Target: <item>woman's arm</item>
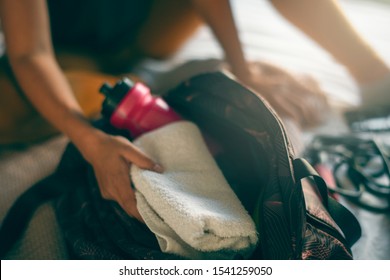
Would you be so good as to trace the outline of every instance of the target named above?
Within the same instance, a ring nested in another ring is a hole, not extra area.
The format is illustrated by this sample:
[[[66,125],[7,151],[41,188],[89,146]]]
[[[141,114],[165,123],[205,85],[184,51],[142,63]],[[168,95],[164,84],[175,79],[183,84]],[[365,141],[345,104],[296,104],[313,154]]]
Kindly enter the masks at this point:
[[[390,67],[353,27],[343,12],[337,0],[318,1],[306,0],[292,0],[288,1],[280,0],[271,0],[272,4],[282,15],[325,49],[337,60],[346,67],[354,78],[356,82],[361,88],[362,100],[361,109],[376,112],[381,106],[390,107],[390,90],[389,86],[390,76]]]
[[[211,1],[207,0],[191,0],[194,6],[200,15],[211,29],[224,51],[225,57],[230,67],[233,74],[243,82],[249,81],[251,73],[245,58],[241,43],[239,38],[237,29],[232,12],[229,0],[215,0]]]
[[[384,77],[389,74],[390,70],[389,68],[370,45],[361,37],[348,20],[336,0],[317,1],[307,0],[293,0],[289,1],[279,0],[270,0],[274,7],[288,20],[325,49],[336,59],[347,68],[359,84],[366,84],[374,82]]]
[[[79,107],[65,78],[55,60],[53,50],[51,44],[49,21],[47,13],[46,1],[41,0],[27,1],[17,1],[1,0],[0,12],[6,43],[6,50],[11,66],[20,86],[31,101],[46,118],[58,128],[62,131],[68,134],[74,133],[72,129],[75,125],[87,130],[88,126],[84,124],[80,107]]]
[[[83,155],[93,166],[103,197],[117,201],[127,213],[141,219],[135,205],[135,197],[130,185],[128,164],[133,162],[143,168],[161,171],[161,167],[148,158],[127,140],[121,137],[110,136],[92,127],[84,116],[63,73],[57,64],[51,42],[49,22],[46,0],[0,0],[0,13],[6,44],[6,51],[12,68],[18,82],[25,94],[42,115],[61,131],[66,134],[79,149]]]

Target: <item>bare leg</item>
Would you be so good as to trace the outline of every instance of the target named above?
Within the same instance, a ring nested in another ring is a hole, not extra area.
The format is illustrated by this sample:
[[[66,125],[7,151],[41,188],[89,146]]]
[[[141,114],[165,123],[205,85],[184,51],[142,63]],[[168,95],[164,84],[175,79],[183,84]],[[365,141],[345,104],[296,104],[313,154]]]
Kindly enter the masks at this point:
[[[5,57],[0,59],[0,145],[20,143],[29,143],[45,139],[58,133],[35,109],[24,95],[16,81]],[[99,92],[100,86],[105,82],[114,83],[118,78],[114,76],[103,75],[94,69],[93,65],[93,61],[89,61],[88,57],[71,56],[71,53],[64,56],[58,55],[58,60],[65,63],[64,72],[72,88],[76,98],[81,106],[85,114],[89,117],[95,117],[100,111],[103,97]]]
[[[371,83],[381,79],[390,74],[390,70],[388,67],[378,55],[353,28],[342,12],[338,4],[335,0],[322,0],[318,1],[308,0],[270,0],[276,9],[287,19],[299,28],[318,43],[338,60],[341,64],[345,65],[358,84],[362,85]]]

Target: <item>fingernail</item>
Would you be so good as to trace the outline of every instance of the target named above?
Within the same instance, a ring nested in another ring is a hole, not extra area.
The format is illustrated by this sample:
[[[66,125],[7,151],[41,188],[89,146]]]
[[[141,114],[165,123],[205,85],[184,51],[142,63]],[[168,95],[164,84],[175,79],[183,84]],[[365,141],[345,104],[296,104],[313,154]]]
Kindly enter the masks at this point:
[[[161,165],[157,164],[155,164],[152,169],[154,169],[152,170],[158,173],[163,173],[164,169]]]

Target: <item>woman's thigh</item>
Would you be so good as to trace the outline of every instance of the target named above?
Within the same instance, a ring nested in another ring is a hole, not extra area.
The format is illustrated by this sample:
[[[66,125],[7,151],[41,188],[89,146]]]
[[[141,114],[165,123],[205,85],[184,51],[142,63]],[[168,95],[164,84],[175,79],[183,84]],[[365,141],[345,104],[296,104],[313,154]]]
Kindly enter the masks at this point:
[[[24,94],[16,80],[5,56],[0,59],[0,145],[19,144],[31,143],[45,139],[59,133],[56,129],[47,122],[35,109]],[[68,53],[65,57],[59,56],[59,61],[66,60],[66,65],[64,69],[64,73],[72,88],[74,95],[81,107],[85,115],[91,119],[99,115],[104,96],[99,93],[99,88],[104,82],[115,83],[118,77],[104,74],[94,69],[94,65],[87,58],[73,57]]]

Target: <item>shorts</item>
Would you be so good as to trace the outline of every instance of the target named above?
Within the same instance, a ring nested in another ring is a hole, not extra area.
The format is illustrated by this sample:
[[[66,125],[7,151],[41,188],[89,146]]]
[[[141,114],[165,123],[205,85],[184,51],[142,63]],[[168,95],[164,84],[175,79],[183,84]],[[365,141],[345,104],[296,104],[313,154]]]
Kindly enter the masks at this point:
[[[138,31],[140,27],[147,18],[149,14],[153,0],[48,0],[48,4],[50,19],[53,44],[57,46],[84,48],[99,52],[113,52],[128,44],[134,43]]]

